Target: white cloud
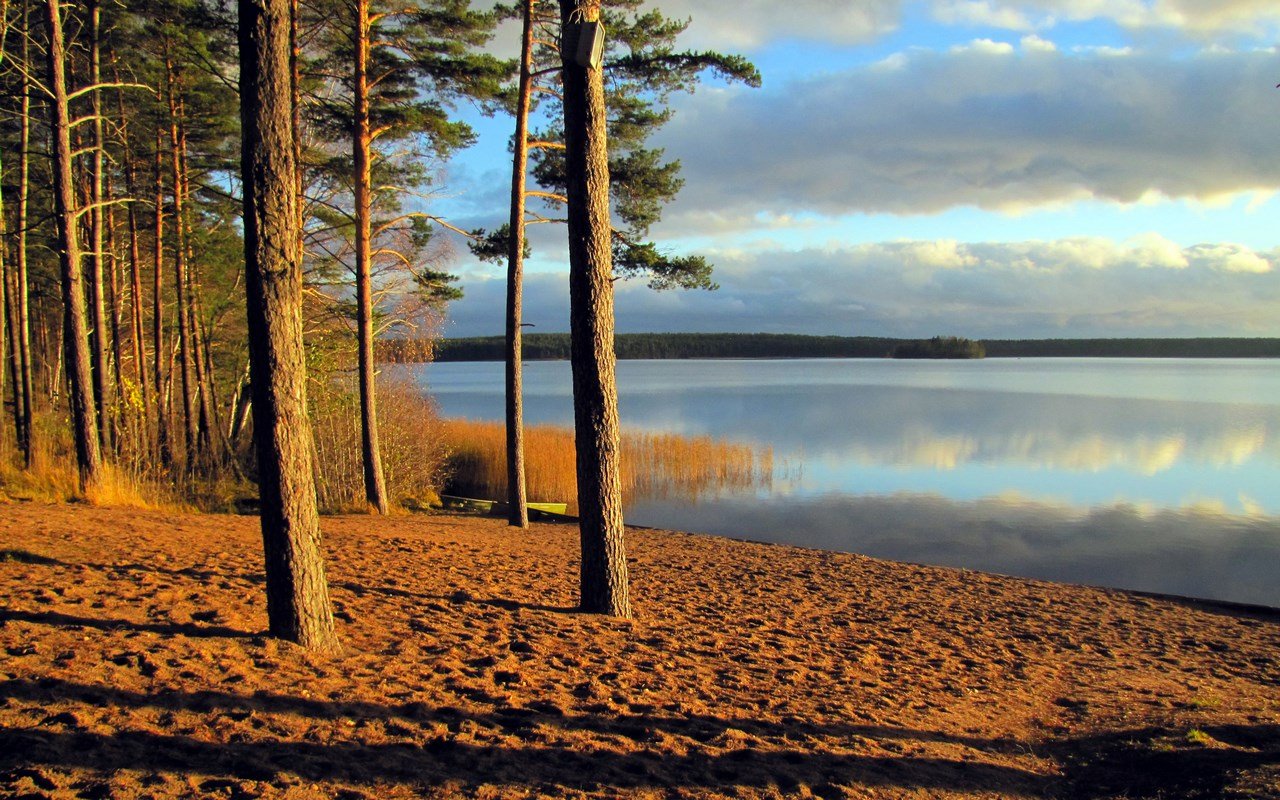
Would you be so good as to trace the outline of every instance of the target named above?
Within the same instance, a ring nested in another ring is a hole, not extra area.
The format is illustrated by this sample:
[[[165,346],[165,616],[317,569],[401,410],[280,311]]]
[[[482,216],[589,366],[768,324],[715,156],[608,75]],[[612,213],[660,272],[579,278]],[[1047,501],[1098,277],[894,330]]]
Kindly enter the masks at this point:
[[[1132,30],[1165,29],[1209,39],[1232,35],[1269,36],[1280,28],[1280,8],[1274,0],[934,0],[931,8],[934,19],[946,25],[995,28],[1023,32],[1043,30],[1069,22],[1107,20]],[[673,18],[693,18],[687,41],[694,46],[754,50],[781,39],[797,39],[840,44],[866,43],[897,29],[903,23],[906,0],[795,0],[785,3],[763,0],[664,0],[656,6]]]
[[[1058,48],[1054,42],[1044,39],[1034,33],[1021,38],[1020,44],[1023,51],[1030,53],[1051,53],[1056,52]]]
[[[717,255],[716,279],[722,288],[715,292],[651,292],[639,281],[617,283],[616,305],[619,330],[758,331],[926,336],[944,333],[992,338],[1106,336],[1279,336],[1280,249],[1260,253],[1232,244],[1205,244],[1183,249],[1153,233],[1125,242],[1086,237],[1040,242],[981,243],[900,241],[792,252],[776,251]],[[451,307],[450,335],[496,334],[501,332],[504,284],[500,279],[477,277],[466,281],[467,298]],[[562,274],[543,273],[526,276],[526,317],[540,331],[567,330],[567,278]]]
[[[895,30],[901,22],[903,0],[864,0],[854,3],[843,0],[805,0],[789,3],[778,3],[771,0],[664,0],[656,5],[668,17],[693,19],[685,38],[690,45],[752,50],[779,39],[795,39],[821,41],[839,44],[862,44]]]
[[[1015,52],[1014,48],[1010,43],[994,41],[990,39],[984,38],[974,40],[966,44],[952,47],[950,52],[954,54],[975,53],[987,55],[1010,55]]]
[[[687,183],[677,207],[730,216],[807,210],[829,215],[856,212],[931,213],[962,205],[1017,212],[1086,198],[1137,204],[1151,198],[1205,200],[1280,189],[1280,163],[1273,144],[1280,139],[1280,114],[1275,113],[1275,58],[1267,53],[1232,53],[1177,60],[1136,53],[1119,59],[1046,52],[1014,54],[1010,45],[986,42],[954,52],[909,51],[889,69],[868,67],[753,90],[729,91],[683,99],[679,113],[661,138],[670,156],[682,159]]]
[[[935,18],[944,24],[953,25],[987,26],[1019,31],[1033,31],[1037,26],[1025,12],[1010,5],[989,0],[941,0],[935,4],[933,12]]]
[[[1129,29],[1172,29],[1203,37],[1239,34],[1262,36],[1274,31],[1280,20],[1280,7],[1272,0],[935,0],[933,11],[935,18],[946,24],[984,25],[1019,31],[1044,29],[1059,23],[1107,19]]]
[[[1240,245],[1230,244],[1217,244],[1215,245],[1198,245],[1190,249],[1190,258],[1202,266],[1225,272],[1250,273],[1267,273],[1272,271],[1273,265],[1270,260]]]

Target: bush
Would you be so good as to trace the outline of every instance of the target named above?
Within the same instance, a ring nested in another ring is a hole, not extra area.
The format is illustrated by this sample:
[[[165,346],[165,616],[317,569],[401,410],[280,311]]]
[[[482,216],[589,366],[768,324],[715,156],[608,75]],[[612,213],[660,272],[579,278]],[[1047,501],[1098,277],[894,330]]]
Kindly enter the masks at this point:
[[[425,504],[434,498],[443,482],[447,451],[442,434],[442,426],[435,404],[410,383],[383,379],[377,383],[379,442],[389,499],[392,504]],[[353,511],[366,509],[363,474],[359,398],[352,381],[333,381],[323,384],[312,384],[313,395],[309,398],[317,449],[317,492],[321,508],[326,511]]]

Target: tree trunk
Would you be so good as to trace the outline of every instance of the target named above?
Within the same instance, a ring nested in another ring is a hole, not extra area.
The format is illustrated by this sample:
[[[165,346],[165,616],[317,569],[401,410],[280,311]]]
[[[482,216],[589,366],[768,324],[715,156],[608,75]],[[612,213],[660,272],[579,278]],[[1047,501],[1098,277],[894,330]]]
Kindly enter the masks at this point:
[[[306,406],[306,378],[302,336],[302,274],[292,100],[290,0],[238,0],[241,73],[242,163],[247,297],[254,421],[261,495],[261,520],[265,553],[268,615],[271,634],[317,650],[338,650],[322,555],[312,461],[312,434]]]
[[[109,450],[112,438],[110,421],[107,414],[107,341],[108,335],[105,305],[105,271],[104,156],[105,142],[101,109],[100,90],[91,91],[92,111],[92,158],[89,177],[90,189],[89,233],[92,250],[90,254],[88,287],[90,295],[91,333],[90,337],[94,403],[100,446]],[[96,86],[101,83],[101,6],[98,0],[89,0],[90,32],[90,82]]]
[[[112,374],[114,385],[113,395],[117,401],[111,408],[111,420],[114,429],[118,428],[121,409],[119,402],[124,393],[122,369],[123,343],[121,335],[121,308],[122,298],[119,278],[120,260],[117,256],[117,225],[115,207],[109,207],[106,211],[107,252],[110,256],[105,262],[110,275],[107,285],[108,314],[110,323]],[[108,182],[108,195],[114,197],[111,184]]]
[[[3,301],[4,333],[8,343],[7,358],[8,376],[13,392],[14,444],[21,450],[24,436],[23,429],[22,409],[23,405],[19,340],[20,330],[18,322],[16,280],[16,258],[12,257],[3,245],[0,245],[0,261],[3,261]],[[0,204],[0,233],[6,232],[7,219]]]
[[[66,59],[59,0],[46,0],[48,39],[46,53],[53,151],[52,156],[56,226],[58,237],[62,301],[64,305],[63,346],[66,365],[73,433],[76,448],[80,490],[87,493],[101,482],[104,469],[94,406],[85,308],[72,171],[69,106],[65,76]]]
[[[519,92],[516,119],[510,213],[506,311],[506,431],[509,526],[528,528],[528,521],[523,434],[522,371],[522,264],[525,234],[525,196],[528,153],[528,122],[532,82],[531,69],[535,0],[524,0]]]
[[[173,456],[168,402],[165,389],[163,307],[164,233],[164,199],[162,134],[158,124],[155,133],[154,171],[155,185],[154,221],[154,257],[152,320],[157,452],[161,466],[169,470],[173,464]]]
[[[615,378],[614,332],[609,182],[602,70],[578,66],[570,55],[562,53],[569,237],[571,358],[573,380],[581,550],[581,604],[584,611],[626,617],[631,616],[621,500],[619,424]],[[592,22],[599,18],[600,0],[560,0],[561,21],[565,29],[579,18]]]
[[[192,344],[190,340],[190,318],[187,294],[187,274],[183,185],[180,146],[175,65],[171,57],[166,54],[166,71],[169,114],[169,139],[174,207],[174,281],[176,297],[184,429],[185,467],[188,475],[194,474],[199,452],[197,412],[195,407]]]
[[[141,403],[140,414],[142,431],[148,430],[147,419],[150,402],[150,384],[144,362],[142,296],[140,236],[137,208],[138,193],[137,172],[126,123],[126,129],[123,139],[123,155],[125,170],[126,191],[130,199],[127,206],[130,294],[130,324],[133,379],[139,388]],[[122,121],[127,120],[122,93],[118,95],[120,116]]]
[[[376,408],[375,371],[373,348],[373,330],[371,216],[371,138],[369,112],[369,93],[370,25],[368,0],[355,0],[353,28],[355,49],[353,83],[353,189],[356,226],[355,237],[359,390],[361,407],[362,461],[366,500],[370,508],[381,514],[390,512],[380,452]]]
[[[184,238],[186,268],[187,319],[190,327],[189,338],[194,380],[194,390],[197,412],[197,450],[203,467],[208,468],[211,462],[212,446],[213,415],[211,410],[212,378],[204,356],[203,333],[200,326],[199,277],[198,263],[193,254],[191,239],[192,221],[185,218],[181,229],[187,234]],[[185,121],[185,106],[180,106],[179,142],[178,155],[180,160],[182,196],[186,198],[192,197]],[[184,208],[189,215],[190,210],[184,202]]]
[[[28,74],[24,70],[22,82],[20,133],[20,156],[18,192],[16,256],[15,260],[17,301],[16,305],[18,333],[16,344],[19,356],[23,399],[20,447],[23,453],[25,468],[31,468],[34,462],[33,439],[33,376],[32,372],[27,240],[30,175],[31,83]],[[31,38],[30,9],[24,1],[23,10],[23,40],[22,48],[24,64],[31,65],[29,43]]]

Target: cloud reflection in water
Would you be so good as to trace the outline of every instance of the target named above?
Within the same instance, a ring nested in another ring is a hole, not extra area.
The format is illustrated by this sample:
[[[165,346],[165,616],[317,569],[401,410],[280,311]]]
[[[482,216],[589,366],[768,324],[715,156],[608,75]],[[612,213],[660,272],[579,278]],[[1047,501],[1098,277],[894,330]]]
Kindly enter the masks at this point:
[[[954,501],[940,496],[903,493],[889,496],[854,496],[839,494],[800,498],[772,498],[766,503],[728,498],[695,506],[636,503],[627,518],[637,523],[862,554],[905,561],[968,568],[1035,578],[1279,606],[1280,519],[1272,516],[1234,515],[1208,508],[1148,509],[1126,504],[1086,509],[1009,497],[996,497],[973,501]]]

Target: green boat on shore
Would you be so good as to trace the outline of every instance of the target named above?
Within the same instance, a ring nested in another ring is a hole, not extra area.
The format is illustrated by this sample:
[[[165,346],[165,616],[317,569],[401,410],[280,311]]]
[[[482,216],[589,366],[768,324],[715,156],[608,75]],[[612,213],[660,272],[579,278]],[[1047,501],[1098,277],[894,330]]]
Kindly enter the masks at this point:
[[[505,515],[510,505],[504,501],[464,497],[451,495],[440,495],[442,507],[448,509],[496,515]],[[564,502],[527,502],[527,507],[532,517],[537,518],[543,514],[548,518],[563,517],[567,515],[568,504]]]

